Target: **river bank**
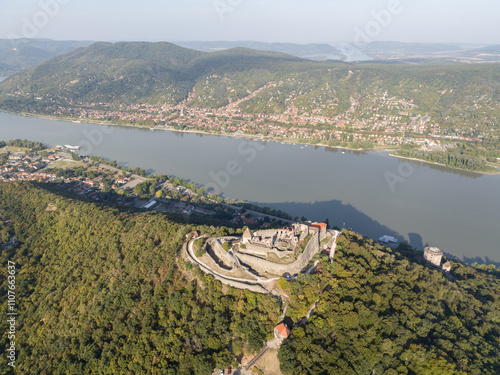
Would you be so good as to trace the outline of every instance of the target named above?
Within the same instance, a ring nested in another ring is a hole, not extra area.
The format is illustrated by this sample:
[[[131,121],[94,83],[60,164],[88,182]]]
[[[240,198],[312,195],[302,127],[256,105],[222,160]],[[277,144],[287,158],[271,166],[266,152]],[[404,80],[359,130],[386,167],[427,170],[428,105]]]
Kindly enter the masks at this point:
[[[272,138],[261,135],[209,132],[201,130],[189,130],[176,129],[170,126],[164,126],[148,127],[147,125],[125,124],[120,124],[111,122],[92,119],[87,119],[83,120],[76,118],[27,113],[23,112],[19,113],[0,109],[0,112],[8,113],[14,115],[34,118],[38,118],[66,122],[70,122],[79,124],[86,123],[107,126],[120,126],[141,129],[149,129],[153,131],[169,131],[183,133],[222,136],[236,138],[248,139],[266,142],[273,142],[285,144],[290,144],[302,146],[322,147],[339,150],[347,150],[360,152],[365,151],[389,152],[389,155],[396,158],[426,163],[432,165],[436,165],[454,170],[463,171],[479,174],[493,175],[500,174],[500,170],[496,167],[492,166],[492,168],[497,168],[497,171],[474,171],[453,167],[444,164],[393,154],[399,149],[394,147],[375,147],[371,149],[354,148],[346,146],[334,146],[322,143],[313,144],[296,140]]]
[[[444,164],[433,162],[428,161],[416,158],[407,157],[391,153],[390,152],[389,156],[394,157],[401,159],[407,160],[416,161],[432,165],[435,165],[455,170],[468,172],[477,174],[482,175],[482,174],[489,175],[495,175],[500,174],[500,169],[496,171],[475,171],[459,168],[449,166]],[[491,166],[493,167],[491,168],[497,168],[495,167]]]
[[[387,180],[387,174],[400,176],[402,162],[381,151],[338,151],[324,147],[299,147],[281,142],[254,142],[227,136],[204,136],[174,131],[151,131],[129,126],[108,127],[108,132],[102,125],[56,121],[0,113],[0,133],[3,139],[29,139],[49,145],[76,145],[84,141],[90,143],[89,153],[117,162],[126,168],[148,167],[147,173],[170,175],[220,193],[227,199],[248,201],[260,206],[287,212],[293,217],[305,217],[314,221],[324,221],[327,217],[331,226],[350,228],[371,238],[389,235],[404,240],[421,249],[429,244],[461,258],[481,257],[484,262],[498,262],[499,202],[497,198],[500,174],[494,176],[463,171],[415,162],[413,174],[407,175],[405,171],[393,186]]]
[[[146,125],[128,124],[125,123],[121,124],[106,121],[91,119],[82,120],[77,118],[37,114],[21,112],[16,112],[0,109],[0,112],[31,118],[36,118],[81,124],[86,123],[107,126],[120,126],[155,131],[160,130],[184,133],[208,135],[221,136],[256,140],[268,142],[273,142],[291,144],[302,146],[322,147],[340,150],[361,151],[369,151],[373,150],[383,152],[397,151],[397,148],[393,147],[376,147],[372,149],[355,148],[347,146],[334,146],[322,143],[313,143],[301,142],[298,140],[284,139],[268,137],[263,135],[243,134],[228,133],[222,132],[209,132],[201,130],[190,130],[176,129],[170,126],[159,126],[151,127]]]

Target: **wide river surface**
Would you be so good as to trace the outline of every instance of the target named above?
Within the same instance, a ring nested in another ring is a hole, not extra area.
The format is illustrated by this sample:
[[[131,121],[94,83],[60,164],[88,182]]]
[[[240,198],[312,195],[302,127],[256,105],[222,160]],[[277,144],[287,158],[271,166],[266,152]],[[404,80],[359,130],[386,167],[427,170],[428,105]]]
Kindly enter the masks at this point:
[[[114,160],[128,167],[141,167],[157,173],[165,173],[216,189],[227,198],[242,199],[284,210],[295,216],[321,221],[328,218],[331,225],[349,228],[375,239],[385,234],[408,240],[418,248],[428,245],[437,246],[447,253],[468,261],[500,262],[500,175],[483,175],[459,171],[422,163],[397,159],[383,152],[356,152],[272,142],[249,141],[239,138],[113,126],[109,127],[24,117],[0,112],[0,140],[24,138],[52,145],[82,145],[82,152]]]

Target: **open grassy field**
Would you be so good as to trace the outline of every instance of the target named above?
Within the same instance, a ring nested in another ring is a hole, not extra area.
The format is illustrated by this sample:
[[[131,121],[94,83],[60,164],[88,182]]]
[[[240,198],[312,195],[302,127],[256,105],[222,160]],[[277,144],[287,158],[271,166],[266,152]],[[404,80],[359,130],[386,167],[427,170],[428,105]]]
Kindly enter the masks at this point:
[[[88,163],[80,161],[66,160],[58,160],[50,165],[50,168],[66,169],[70,168],[87,167],[88,167]]]
[[[16,153],[24,153],[30,149],[26,148],[10,146],[6,146],[2,148],[0,148],[0,154],[7,153],[7,152]]]

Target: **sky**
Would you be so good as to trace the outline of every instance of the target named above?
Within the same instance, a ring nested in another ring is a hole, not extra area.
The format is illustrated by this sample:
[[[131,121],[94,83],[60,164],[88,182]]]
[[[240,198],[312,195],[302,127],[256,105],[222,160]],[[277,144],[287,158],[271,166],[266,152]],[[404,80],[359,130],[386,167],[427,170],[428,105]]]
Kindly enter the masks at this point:
[[[49,38],[59,40],[125,41],[174,41],[253,40],[267,42],[317,43],[384,41],[500,44],[500,1],[495,0],[306,0],[97,0],[0,0],[0,38]]]

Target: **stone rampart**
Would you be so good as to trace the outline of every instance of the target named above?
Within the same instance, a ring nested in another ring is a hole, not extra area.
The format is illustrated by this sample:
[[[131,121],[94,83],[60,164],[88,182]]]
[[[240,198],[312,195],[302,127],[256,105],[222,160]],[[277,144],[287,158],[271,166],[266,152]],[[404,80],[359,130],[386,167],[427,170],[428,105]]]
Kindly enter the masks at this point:
[[[219,239],[214,239],[210,244],[217,258],[227,266],[233,268],[234,266],[234,260],[230,253],[223,248],[221,244]]]
[[[270,253],[272,253],[281,258],[285,257],[285,256],[290,253],[294,254],[291,252],[283,251],[275,249],[271,249],[264,246],[260,246],[256,244],[246,244],[246,248],[242,248],[238,249],[238,253],[240,253],[258,256],[267,258]]]
[[[242,289],[250,290],[250,291],[263,294],[269,294],[269,291],[268,291],[260,285],[256,284],[247,284],[243,282],[239,282],[234,280],[230,280],[222,277],[209,271],[208,271],[214,278],[222,282],[223,283],[235,288]]]
[[[193,263],[198,265],[201,269],[203,271],[209,274],[215,278],[223,283],[231,286],[235,288],[244,289],[250,290],[250,291],[263,294],[270,294],[267,290],[259,284],[254,284],[248,283],[243,280],[240,281],[237,279],[229,277],[226,277],[213,270],[202,262],[200,260],[196,259],[194,254],[192,254],[192,249],[190,249],[191,243],[185,243],[185,250],[187,253],[188,259]]]
[[[277,275],[281,275],[286,272],[293,274],[298,273],[305,268],[315,254],[319,252],[319,231],[316,231],[307,245],[305,249],[299,256],[295,262],[287,264],[281,264],[268,261],[251,255],[239,253],[237,256],[241,262],[247,265],[259,273],[268,273]]]

